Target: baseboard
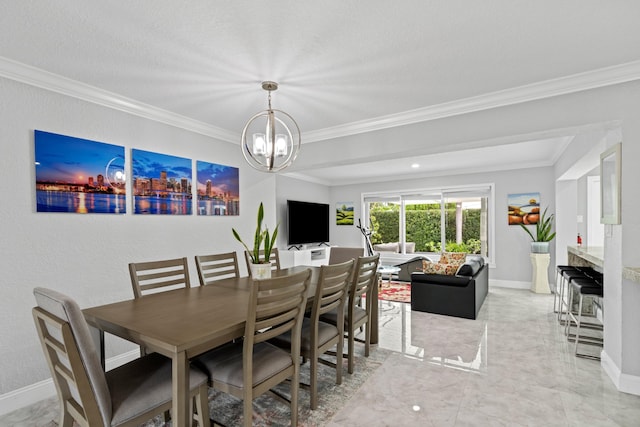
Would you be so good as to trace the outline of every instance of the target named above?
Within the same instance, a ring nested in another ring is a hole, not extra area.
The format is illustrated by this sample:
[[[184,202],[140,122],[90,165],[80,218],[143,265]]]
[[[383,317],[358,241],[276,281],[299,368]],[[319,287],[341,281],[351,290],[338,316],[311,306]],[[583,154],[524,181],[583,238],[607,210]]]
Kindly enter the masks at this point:
[[[640,376],[631,375],[627,374],[623,374],[613,360],[609,356],[604,350],[601,353],[601,366],[619,391],[640,396]]]
[[[489,279],[489,287],[513,288],[514,289],[527,289],[527,290],[531,289],[531,282],[516,281],[508,280],[503,280]]]
[[[4,394],[0,396],[0,416],[7,414],[15,410],[20,409],[56,395],[56,389],[52,379],[47,379],[21,388]],[[139,350],[136,349],[119,355],[106,360],[106,369],[109,370],[135,359],[139,357]]]

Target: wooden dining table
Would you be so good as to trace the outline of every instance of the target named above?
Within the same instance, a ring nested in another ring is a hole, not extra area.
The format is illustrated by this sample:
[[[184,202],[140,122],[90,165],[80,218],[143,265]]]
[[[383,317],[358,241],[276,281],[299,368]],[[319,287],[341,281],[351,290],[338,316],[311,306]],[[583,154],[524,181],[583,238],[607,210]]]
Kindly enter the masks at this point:
[[[189,359],[244,335],[249,299],[249,291],[254,282],[250,277],[222,279],[211,285],[179,289],[147,295],[143,297],[84,309],[84,316],[98,337],[102,359],[104,364],[104,332],[109,333],[141,345],[150,350],[164,355],[172,359],[172,392],[173,396],[172,419],[175,426],[191,426],[191,415],[189,409]],[[319,277],[320,267],[297,266],[272,272],[274,276],[287,275],[308,269],[312,272],[308,296],[313,297]],[[377,286],[373,286],[374,293],[371,326],[371,343],[378,343],[378,321]]]

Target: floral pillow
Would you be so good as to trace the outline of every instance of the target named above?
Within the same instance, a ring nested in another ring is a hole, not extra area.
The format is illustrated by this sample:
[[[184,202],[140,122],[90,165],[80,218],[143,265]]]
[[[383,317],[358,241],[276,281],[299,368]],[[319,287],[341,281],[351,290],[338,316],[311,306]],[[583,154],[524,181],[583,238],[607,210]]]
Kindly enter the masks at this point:
[[[452,264],[436,263],[431,262],[427,260],[422,260],[423,268],[423,273],[428,274],[455,275],[458,269],[458,266]]]
[[[440,258],[439,263],[444,264],[454,265],[457,270],[461,265],[465,263],[466,259],[466,253],[462,252],[443,252]]]

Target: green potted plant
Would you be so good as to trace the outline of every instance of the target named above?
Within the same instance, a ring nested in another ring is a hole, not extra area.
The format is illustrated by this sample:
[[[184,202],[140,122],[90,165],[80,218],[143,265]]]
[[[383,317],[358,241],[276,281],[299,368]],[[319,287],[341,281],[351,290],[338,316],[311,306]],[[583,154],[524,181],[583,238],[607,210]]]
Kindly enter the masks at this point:
[[[535,235],[523,224],[519,224],[532,239],[531,250],[534,253],[549,253],[549,243],[556,236],[556,232],[552,231],[554,214],[552,214],[547,217],[547,207],[544,211],[535,224],[536,228],[535,231]]]
[[[263,226],[264,212],[263,202],[261,202],[258,210],[257,219],[257,225],[254,237],[253,247],[251,248],[242,240],[238,232],[232,227],[232,232],[234,236],[245,248],[251,259],[251,272],[253,278],[260,279],[269,278],[271,274],[271,264],[269,259],[277,237],[279,224],[276,226],[271,236],[267,226]],[[260,256],[260,249],[263,249],[263,257]]]

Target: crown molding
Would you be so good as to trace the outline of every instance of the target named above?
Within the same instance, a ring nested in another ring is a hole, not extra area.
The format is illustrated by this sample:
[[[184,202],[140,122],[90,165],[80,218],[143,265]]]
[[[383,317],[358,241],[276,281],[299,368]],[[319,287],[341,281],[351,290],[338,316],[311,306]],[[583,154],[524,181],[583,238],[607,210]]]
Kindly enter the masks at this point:
[[[304,143],[314,142],[380,130],[439,119],[547,98],[624,83],[640,79],[640,60],[540,82],[453,101],[366,120],[350,123],[335,127],[306,132],[304,136]]]
[[[303,133],[304,143],[314,142],[434,120],[562,95],[624,83],[640,79],[640,60],[508,89],[375,118]],[[22,63],[0,56],[0,76],[37,87],[173,126],[231,143],[239,144],[239,139],[237,133],[202,122],[89,85]]]
[[[0,76],[26,84],[72,97],[120,111],[183,129],[228,142],[239,143],[239,135],[230,131],[162,109],[84,83],[0,56]]]

